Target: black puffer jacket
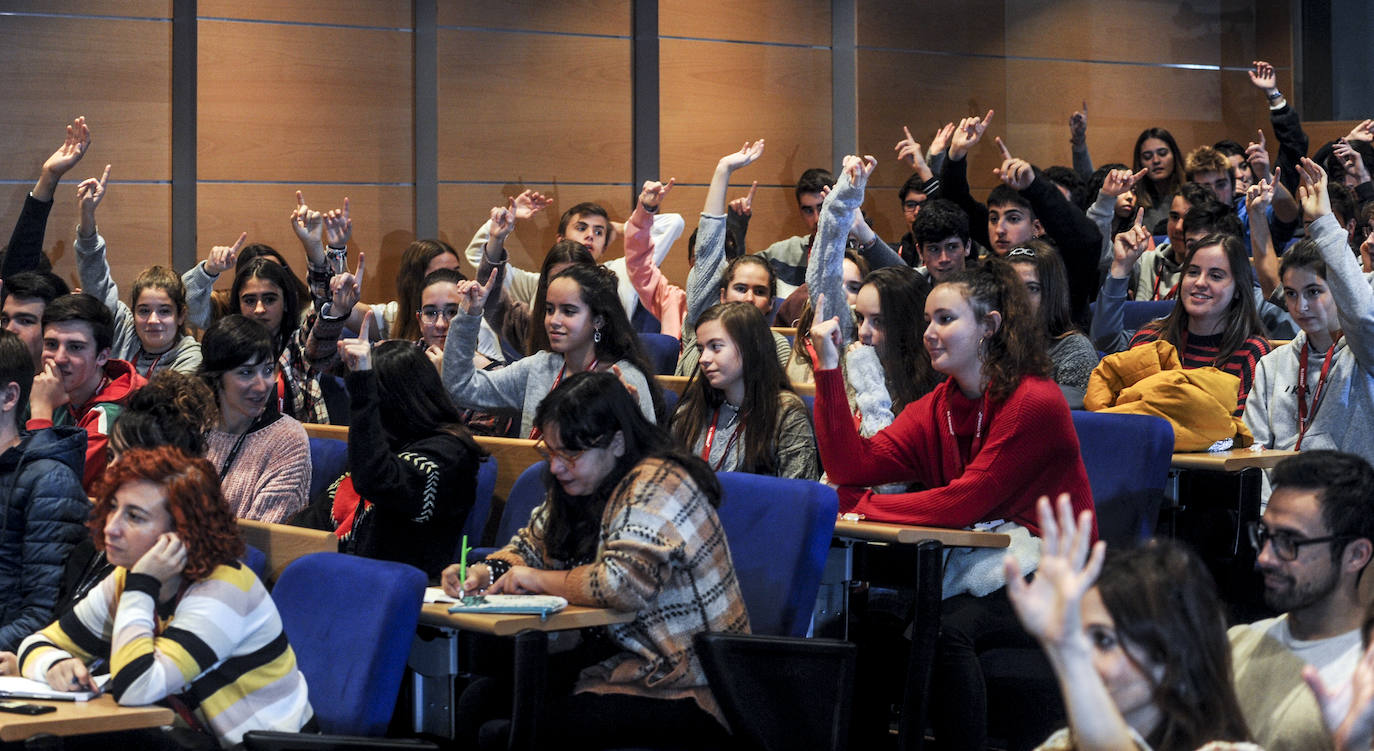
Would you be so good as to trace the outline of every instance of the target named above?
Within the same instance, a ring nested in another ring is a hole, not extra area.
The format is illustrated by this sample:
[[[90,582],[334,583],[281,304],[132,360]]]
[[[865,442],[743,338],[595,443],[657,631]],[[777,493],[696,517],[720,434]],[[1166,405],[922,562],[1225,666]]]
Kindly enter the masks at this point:
[[[25,637],[51,623],[64,566],[74,545],[89,534],[85,525],[92,507],[81,484],[87,437],[83,428],[67,426],[21,432],[21,443],[0,455],[0,649],[14,651]]]

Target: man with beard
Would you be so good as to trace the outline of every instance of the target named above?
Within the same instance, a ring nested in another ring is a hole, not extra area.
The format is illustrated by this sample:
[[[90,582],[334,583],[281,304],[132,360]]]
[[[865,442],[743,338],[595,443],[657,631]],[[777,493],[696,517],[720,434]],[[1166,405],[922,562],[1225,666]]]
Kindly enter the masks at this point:
[[[1360,627],[1364,611],[1359,594],[1359,580],[1374,551],[1374,469],[1358,455],[1316,449],[1282,461],[1272,470],[1273,493],[1260,521],[1251,525],[1250,537],[1258,555],[1256,569],[1263,575],[1265,604],[1282,614],[1277,617],[1230,629],[1235,684],[1242,708],[1255,741],[1267,750],[1331,748],[1315,698],[1301,677],[1304,664],[1315,666],[1326,685],[1334,690],[1347,685],[1362,652]],[[1335,716],[1345,714],[1342,705]]]

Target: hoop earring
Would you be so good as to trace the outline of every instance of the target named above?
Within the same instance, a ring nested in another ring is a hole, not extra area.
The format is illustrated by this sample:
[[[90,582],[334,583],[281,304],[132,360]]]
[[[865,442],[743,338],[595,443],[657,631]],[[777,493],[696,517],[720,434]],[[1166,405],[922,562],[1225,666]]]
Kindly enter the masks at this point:
[[[601,339],[601,329],[594,329],[593,339],[594,343],[600,343]]]

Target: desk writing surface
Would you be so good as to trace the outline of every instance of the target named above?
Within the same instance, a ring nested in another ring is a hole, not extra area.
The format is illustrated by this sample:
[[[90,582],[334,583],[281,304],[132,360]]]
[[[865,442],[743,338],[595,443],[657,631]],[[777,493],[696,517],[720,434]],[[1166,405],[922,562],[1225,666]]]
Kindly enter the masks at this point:
[[[936,540],[947,546],[985,548],[1007,548],[1011,540],[1008,535],[1000,533],[894,524],[866,521],[851,521],[841,520],[836,522],[834,536],[843,538],[879,542],[892,542],[906,544],[914,544],[924,540]]]
[[[154,705],[133,707],[118,705],[110,695],[106,694],[86,702],[48,701],[33,701],[29,703],[55,706],[56,711],[39,715],[0,713],[0,741],[20,741],[41,733],[63,736],[156,727],[172,724],[174,713],[169,708]]]
[[[1181,469],[1235,472],[1251,468],[1270,469],[1285,458],[1298,455],[1296,451],[1271,449],[1254,451],[1247,448],[1216,452],[1178,452],[1173,454],[1171,464],[1172,469]]]
[[[542,621],[539,616],[528,614],[458,613],[448,613],[449,603],[430,603],[423,605],[419,620],[420,624],[443,628],[451,628],[499,636],[511,636],[525,630],[554,631],[568,630],[630,622],[635,618],[635,613],[614,611],[607,609],[572,605]]]

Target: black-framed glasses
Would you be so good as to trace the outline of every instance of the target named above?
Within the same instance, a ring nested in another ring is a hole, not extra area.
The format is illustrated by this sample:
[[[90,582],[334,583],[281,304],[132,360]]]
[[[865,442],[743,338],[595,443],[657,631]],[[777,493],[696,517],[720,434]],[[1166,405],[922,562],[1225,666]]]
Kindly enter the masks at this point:
[[[422,321],[428,324],[434,324],[441,314],[450,323],[460,312],[460,308],[454,304],[441,309],[435,307],[427,306],[418,311]]]
[[[1300,538],[1286,532],[1271,532],[1262,521],[1252,521],[1247,524],[1247,531],[1250,543],[1258,555],[1267,543],[1271,544],[1275,555],[1280,559],[1286,561],[1296,560],[1302,547],[1309,545],[1342,541],[1353,539],[1348,535],[1336,535],[1314,538]]]

